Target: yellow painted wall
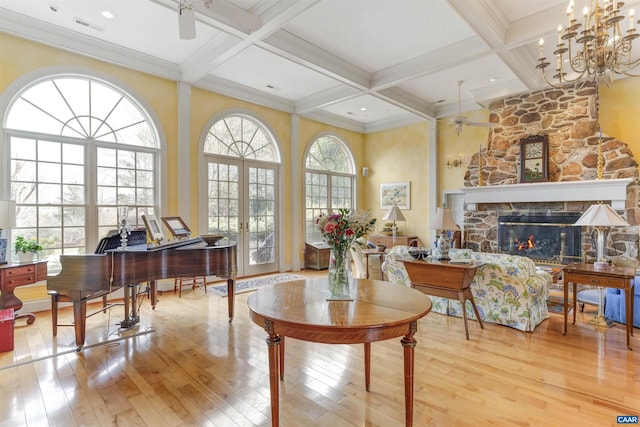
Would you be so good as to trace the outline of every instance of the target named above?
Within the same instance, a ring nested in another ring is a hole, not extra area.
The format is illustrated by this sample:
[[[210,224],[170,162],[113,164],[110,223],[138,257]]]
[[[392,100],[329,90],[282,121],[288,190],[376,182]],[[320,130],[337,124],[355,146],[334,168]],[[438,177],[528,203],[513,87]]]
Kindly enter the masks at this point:
[[[442,192],[446,190],[458,190],[464,186],[464,177],[471,159],[474,154],[478,153],[481,145],[485,149],[487,146],[489,128],[483,127],[463,126],[461,133],[457,135],[455,130],[455,126],[450,123],[451,116],[438,121],[437,137],[438,141],[437,153],[439,169],[438,170],[438,204],[442,205]],[[488,110],[484,109],[474,111],[463,114],[471,121],[480,122],[488,122],[489,116]],[[448,156],[451,161],[458,159],[459,154],[462,154],[463,163],[462,167],[454,168],[448,168],[446,164]]]
[[[622,142],[628,144],[637,161],[640,161],[640,77],[616,80],[610,88],[605,85],[601,85],[599,90],[600,98],[600,122],[604,133],[617,139]]]
[[[365,135],[366,145],[364,156],[365,165],[369,167],[369,175],[364,178],[365,204],[378,219],[378,226],[376,231],[380,231],[385,221],[381,219],[387,211],[380,209],[379,188],[382,183],[404,182],[409,181],[411,186],[411,209],[402,211],[407,221],[399,226],[408,235],[417,235],[426,247],[429,241],[428,214],[430,209],[428,196],[429,186],[429,124],[426,122]]]

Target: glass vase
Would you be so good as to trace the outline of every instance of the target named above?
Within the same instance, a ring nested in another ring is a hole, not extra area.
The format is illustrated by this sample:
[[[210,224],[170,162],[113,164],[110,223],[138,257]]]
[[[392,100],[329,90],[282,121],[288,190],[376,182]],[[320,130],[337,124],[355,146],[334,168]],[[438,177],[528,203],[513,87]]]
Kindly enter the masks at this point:
[[[353,281],[351,266],[351,254],[349,248],[343,250],[337,249],[331,249],[330,254],[328,270],[328,277],[329,295],[328,300],[352,300],[351,293],[350,295],[352,279]]]

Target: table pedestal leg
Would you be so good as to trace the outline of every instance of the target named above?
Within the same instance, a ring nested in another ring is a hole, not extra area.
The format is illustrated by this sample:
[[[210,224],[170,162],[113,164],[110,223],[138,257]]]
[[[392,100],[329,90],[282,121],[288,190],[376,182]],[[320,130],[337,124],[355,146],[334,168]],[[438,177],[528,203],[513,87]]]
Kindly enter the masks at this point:
[[[371,361],[371,343],[367,341],[364,345],[365,379],[365,384],[367,393],[368,392],[370,391],[370,383]]]
[[[272,323],[267,321],[265,325],[265,329],[269,335],[266,340],[268,347],[269,375],[272,427],[279,427],[279,365],[280,347],[281,339],[279,335],[274,332]]]
[[[414,351],[417,341],[412,337],[417,330],[417,322],[412,322],[410,326],[410,333],[406,335],[401,339],[401,343],[404,348],[404,371],[405,405],[405,426],[409,427],[413,426],[413,401],[414,379]]]

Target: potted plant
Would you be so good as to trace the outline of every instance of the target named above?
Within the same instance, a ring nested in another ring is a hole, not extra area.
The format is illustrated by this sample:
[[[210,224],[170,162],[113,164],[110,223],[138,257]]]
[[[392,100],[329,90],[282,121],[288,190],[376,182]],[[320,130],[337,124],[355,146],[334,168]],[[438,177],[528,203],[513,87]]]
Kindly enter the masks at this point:
[[[33,261],[35,255],[44,248],[34,240],[28,240],[23,236],[17,236],[14,247],[19,259],[19,263],[28,263]]]

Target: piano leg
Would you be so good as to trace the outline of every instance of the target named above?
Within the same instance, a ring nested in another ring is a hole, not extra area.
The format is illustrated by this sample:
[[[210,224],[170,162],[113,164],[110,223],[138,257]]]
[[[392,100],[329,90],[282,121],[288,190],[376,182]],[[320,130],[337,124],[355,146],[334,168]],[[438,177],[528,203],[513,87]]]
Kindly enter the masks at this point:
[[[234,314],[235,289],[234,282],[235,284],[235,282],[234,278],[227,279],[228,308],[229,322],[232,322]]]
[[[139,317],[137,311],[137,300],[138,284],[124,286],[124,312],[125,318],[120,324],[120,328],[126,329],[130,328],[139,323]]]
[[[157,303],[157,280],[153,280],[149,282],[149,285],[150,289],[149,294],[150,302],[153,310],[155,310]]]
[[[85,342],[86,326],[86,299],[82,299],[73,301],[74,324],[76,345],[77,347],[76,351],[80,351]]]

